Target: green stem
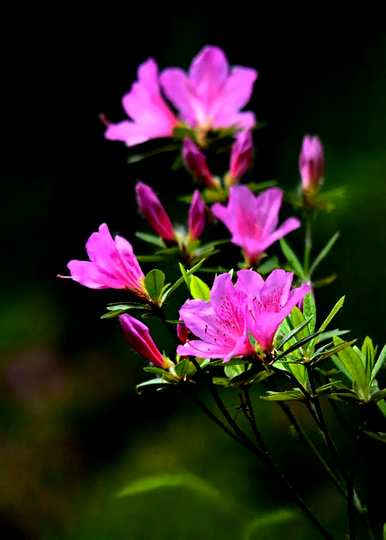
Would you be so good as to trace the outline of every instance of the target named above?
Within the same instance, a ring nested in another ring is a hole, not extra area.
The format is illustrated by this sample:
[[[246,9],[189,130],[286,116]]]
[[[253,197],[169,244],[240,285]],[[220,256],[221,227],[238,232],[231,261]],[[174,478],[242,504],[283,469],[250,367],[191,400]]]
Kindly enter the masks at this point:
[[[350,477],[347,473],[343,464],[341,458],[333,440],[328,430],[318,395],[317,395],[312,368],[308,363],[306,366],[312,392],[312,401],[315,407],[316,413],[318,417],[320,429],[331,455],[334,460],[339,471],[346,484],[348,496],[348,516],[349,540],[355,540],[356,536],[355,526],[354,487]]]
[[[306,275],[308,275],[310,266],[310,259],[312,247],[312,217],[310,213],[311,212],[307,212],[305,220],[305,235],[304,258],[304,271]]]

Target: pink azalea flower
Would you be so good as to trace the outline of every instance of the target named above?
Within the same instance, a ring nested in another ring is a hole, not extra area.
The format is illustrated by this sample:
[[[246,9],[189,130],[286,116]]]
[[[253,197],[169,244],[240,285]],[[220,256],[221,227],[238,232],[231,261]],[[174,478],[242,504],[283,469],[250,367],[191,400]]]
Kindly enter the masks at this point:
[[[221,358],[227,361],[234,356],[240,356],[252,354],[253,350],[248,338],[247,325],[247,295],[243,292],[237,291],[232,283],[230,274],[226,273],[216,277],[211,291],[210,302],[199,300],[188,300],[180,309],[179,316],[186,326],[198,339],[189,340],[183,345],[178,346],[177,353],[182,356],[195,356],[212,359]]]
[[[217,203],[212,206],[212,212],[214,216],[223,222],[232,234],[231,241],[242,248],[247,261],[251,264],[258,262],[262,254],[270,245],[290,232],[301,226],[298,219],[293,217],[286,219],[282,225],[278,227],[278,218],[283,196],[283,190],[276,188],[269,188],[256,197],[247,186],[233,186],[230,190],[230,195],[227,207]]]
[[[267,351],[271,349],[274,336],[281,323],[294,307],[303,301],[305,295],[312,290],[309,284],[304,284],[297,288],[291,290],[293,278],[293,273],[287,272],[281,269],[276,269],[264,280],[259,273],[249,270],[242,270],[237,273],[238,278],[235,288],[240,291],[244,292],[248,298],[249,328],[250,332],[259,344],[263,351]]]
[[[271,351],[274,336],[279,326],[295,305],[304,298],[305,294],[310,291],[310,286],[306,284],[291,290],[293,274],[280,270],[273,271],[265,280],[256,272],[252,270],[242,270],[237,273],[238,278],[235,286],[228,273],[216,277],[213,285],[209,302],[198,300],[187,300],[180,310],[180,318],[197,339],[189,340],[183,345],[178,346],[177,353],[182,356],[196,356],[210,359],[217,358],[227,361],[236,356],[249,356],[256,353],[250,341],[249,336],[253,336],[260,346],[262,351]]]
[[[257,73],[254,69],[237,66],[230,68],[224,53],[220,48],[206,45],[193,60],[187,75],[182,69],[176,68],[165,69],[161,74],[160,79],[161,85],[166,95],[179,112],[186,123],[190,126],[204,129],[204,130],[234,127],[241,129],[251,129],[255,124],[255,118],[252,112],[240,112],[250,99],[254,82],[257,77]]]
[[[169,216],[153,190],[147,185],[139,181],[135,186],[138,207],[144,217],[155,232],[163,239],[167,241],[171,241],[175,240],[175,232]]]
[[[192,140],[186,137],[183,142],[182,155],[184,163],[187,169],[196,180],[204,182],[202,183],[210,188],[219,188],[219,183],[218,179],[214,178],[210,171],[204,154]]]
[[[163,356],[152,339],[148,327],[140,321],[136,319],[128,314],[119,315],[119,320],[126,340],[130,347],[141,356],[157,366],[166,369],[171,366],[170,360]]]
[[[324,162],[324,153],[323,146],[319,138],[320,137],[307,135],[304,137],[299,159],[299,169],[302,182],[303,191],[317,190],[323,180],[325,163]]]
[[[232,184],[237,183],[240,179],[248,170],[252,165],[254,149],[253,148],[253,143],[251,131],[242,131],[237,137],[232,147],[230,162],[230,169],[228,175],[228,184]]]
[[[148,295],[144,286],[144,275],[134,254],[131,244],[126,240],[118,235],[113,239],[106,224],[102,224],[99,228],[98,232],[95,232],[91,235],[86,244],[86,250],[90,261],[71,260],[67,266],[70,271],[72,279],[87,287],[95,289],[103,289],[107,288],[120,289],[128,289],[137,295],[143,297],[147,297]]]
[[[205,225],[206,207],[204,202],[198,190],[195,190],[189,210],[188,215],[188,229],[191,240],[197,240],[201,235],[204,229]]]
[[[157,65],[153,59],[149,59],[138,67],[138,79],[132,86],[129,92],[123,97],[122,102],[123,107],[130,119],[115,123],[108,124],[105,137],[110,140],[121,141],[125,142],[127,146],[135,145],[155,138],[172,136],[174,128],[177,124],[177,119],[167,105],[161,95],[159,85]]]

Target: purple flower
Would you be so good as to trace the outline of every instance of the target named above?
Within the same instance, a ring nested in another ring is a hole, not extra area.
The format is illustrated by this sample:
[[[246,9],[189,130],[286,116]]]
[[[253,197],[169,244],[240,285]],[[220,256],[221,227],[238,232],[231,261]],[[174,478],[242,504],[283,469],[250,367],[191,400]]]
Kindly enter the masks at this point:
[[[246,259],[251,264],[257,263],[262,254],[270,245],[290,232],[301,226],[298,219],[293,217],[286,219],[282,225],[278,227],[278,215],[282,203],[283,193],[281,189],[275,188],[267,189],[256,197],[247,186],[233,186],[230,190],[229,202],[227,207],[217,203],[212,206],[212,212],[214,216],[223,222],[232,234],[231,241],[242,248]]]
[[[280,324],[298,302],[302,300],[306,293],[310,291],[310,286],[305,284],[300,287],[291,290],[293,274],[280,270],[273,271],[265,281],[260,274],[251,270],[242,270],[237,273],[238,278],[236,284],[232,283],[231,277],[228,273],[217,276],[214,281],[209,302],[198,300],[187,300],[180,310],[180,318],[197,339],[188,340],[184,345],[178,346],[177,353],[182,356],[196,356],[210,359],[219,358],[227,361],[236,356],[249,356],[255,354],[255,350],[250,341],[250,335],[256,340],[263,352],[271,351],[274,336]]]
[[[297,288],[291,290],[293,278],[293,273],[287,272],[281,269],[276,269],[270,274],[265,281],[260,274],[251,270],[242,270],[237,273],[238,278],[235,288],[245,293],[248,298],[249,330],[264,352],[271,349],[274,336],[280,324],[296,305],[301,302],[306,294],[312,290],[309,284],[304,284]]]
[[[302,182],[303,191],[316,191],[320,185],[323,179],[325,163],[324,162],[324,153],[323,146],[319,138],[320,137],[307,135],[304,137],[299,159],[299,169]]]
[[[178,346],[177,353],[182,356],[196,356],[206,358],[222,358],[227,361],[234,356],[240,356],[252,354],[253,350],[248,338],[247,325],[247,298],[245,293],[236,290],[229,274],[225,273],[216,277],[211,292],[210,302],[199,300],[189,300],[180,308],[179,316],[186,326],[198,339],[189,340],[183,345]]]
[[[155,193],[149,186],[139,181],[135,186],[138,207],[143,216],[155,232],[163,239],[167,241],[175,241],[175,231],[168,215]]]
[[[166,369],[172,365],[169,359],[163,356],[154,342],[146,325],[128,314],[119,315],[119,320],[126,340],[130,347],[139,354],[139,355],[148,360],[156,366]]]
[[[240,178],[244,175],[251,166],[253,159],[253,143],[251,131],[244,131],[239,134],[232,147],[230,162],[230,170],[228,176],[228,184],[233,184],[238,182]]]
[[[187,169],[195,179],[204,183],[208,187],[213,187],[217,188],[219,185],[218,180],[213,177],[207,164],[205,156],[196,144],[190,138],[185,138],[183,142],[182,155],[185,165]]]
[[[143,297],[147,297],[148,295],[144,286],[144,275],[134,254],[131,244],[121,236],[117,236],[113,239],[106,224],[102,224],[99,228],[98,232],[94,232],[87,241],[86,246],[87,253],[90,260],[86,261],[73,260],[69,262],[67,266],[70,271],[72,279],[89,288],[98,289],[112,288],[117,289],[128,289],[137,295]]]
[[[189,210],[188,215],[188,229],[191,240],[195,240],[199,238],[203,231],[205,226],[206,206],[198,190],[195,190]]]
[[[125,142],[127,146],[135,145],[154,138],[164,137],[168,137],[172,136],[174,128],[177,124],[177,119],[167,105],[161,95],[159,85],[157,65],[153,59],[149,59],[144,63],[139,66],[137,74],[138,79],[132,86],[129,92],[123,97],[122,101],[123,107],[130,119],[122,121],[116,124],[112,123],[108,125],[105,135],[106,139],[121,141]]]
[[[237,66],[230,68],[224,53],[220,48],[206,45],[193,60],[187,75],[182,69],[176,68],[165,69],[161,74],[160,79],[161,85],[166,95],[179,112],[184,120],[189,126],[206,130],[233,127],[241,129],[249,129],[255,125],[255,118],[252,112],[240,112],[250,99],[254,82],[257,77],[257,73],[254,69]]]

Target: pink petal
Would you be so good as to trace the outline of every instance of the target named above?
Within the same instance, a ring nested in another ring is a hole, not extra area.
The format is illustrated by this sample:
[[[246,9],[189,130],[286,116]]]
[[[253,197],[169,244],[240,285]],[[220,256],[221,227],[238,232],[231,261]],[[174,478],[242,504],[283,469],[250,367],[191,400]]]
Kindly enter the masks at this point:
[[[195,110],[198,106],[197,99],[191,86],[191,84],[187,76],[182,69],[175,68],[170,68],[163,71],[160,76],[160,83],[164,93],[181,114],[184,120],[194,127],[195,123],[195,119],[196,115]]]
[[[223,51],[217,47],[207,46],[201,50],[193,60],[189,72],[189,77],[197,95],[203,103],[208,110],[211,105],[219,96],[227,79],[229,68],[227,60]]]
[[[296,218],[292,217],[284,221],[282,225],[266,238],[263,242],[263,251],[272,244],[281,238],[293,231],[299,228],[301,225],[300,221]]]
[[[94,289],[105,289],[107,288],[122,289],[122,281],[98,268],[93,262],[87,261],[71,260],[67,266],[71,274],[73,280],[87,287]]]

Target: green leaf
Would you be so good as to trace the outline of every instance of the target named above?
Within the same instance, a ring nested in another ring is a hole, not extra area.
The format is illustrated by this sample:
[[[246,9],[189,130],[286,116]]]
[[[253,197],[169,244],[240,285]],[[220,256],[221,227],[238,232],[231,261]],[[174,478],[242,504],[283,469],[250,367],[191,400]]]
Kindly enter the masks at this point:
[[[219,504],[221,504],[222,496],[221,492],[216,489],[207,482],[199,477],[189,473],[181,473],[179,474],[162,474],[157,476],[153,476],[140,478],[131,482],[118,493],[117,497],[123,497],[134,496],[150,492],[161,489],[170,488],[186,488],[200,495],[207,499],[215,500]]]
[[[275,526],[283,527],[289,522],[296,520],[298,517],[294,511],[283,509],[281,509],[260,515],[251,521],[245,528],[243,536],[243,540],[253,540],[256,532],[256,538],[261,538],[261,530],[269,527],[269,531],[265,531],[270,533],[270,538],[272,535],[271,528]],[[266,536],[264,533],[264,539]]]
[[[152,379],[139,384],[136,387],[137,392],[139,395],[143,393],[146,389],[153,390],[158,390],[163,389],[164,386],[171,384],[164,379],[159,377]]]
[[[210,297],[210,290],[207,284],[202,280],[196,276],[192,275],[190,278],[190,290],[191,294],[194,299],[200,299],[205,301],[209,301]]]
[[[371,377],[371,382],[373,382],[376,377],[378,373],[382,368],[386,360],[386,344],[382,349],[374,366],[372,370]]]
[[[336,303],[324,321],[321,325],[319,329],[319,332],[323,332],[343,306],[345,300],[345,296],[342,296]]]
[[[165,302],[165,300],[169,297],[171,293],[175,291],[185,280],[184,276],[182,275],[179,279],[164,292],[161,299],[161,303]],[[187,271],[184,269],[185,273],[189,276],[199,269],[204,263],[206,259],[204,258],[203,258],[195,264],[192,268]]]
[[[285,344],[299,333],[303,328],[309,324],[309,319],[306,319],[293,329],[288,332],[288,333],[276,347],[279,350],[281,350]]]
[[[385,389],[375,392],[371,397],[371,401],[376,402],[382,400],[386,398],[386,389]]]
[[[258,272],[263,275],[265,275],[269,273],[276,268],[280,267],[279,263],[278,258],[275,256],[265,260],[260,264],[258,268]]]
[[[144,283],[146,289],[150,296],[154,301],[158,301],[161,295],[164,286],[165,280],[165,274],[161,270],[157,269],[151,269],[145,277]]]
[[[364,431],[365,434],[370,437],[381,442],[386,443],[386,433],[382,432],[376,432]]]
[[[138,255],[137,257],[138,261],[143,262],[157,262],[165,260],[163,255]]]
[[[243,374],[245,371],[245,366],[241,364],[231,365],[226,364],[224,368],[225,375],[230,379],[232,379],[237,376]]]
[[[282,238],[280,241],[280,245],[283,253],[294,272],[299,277],[303,280],[307,279],[303,268],[299,260],[294,252],[286,240]]]
[[[314,272],[317,267],[324,259],[328,254],[338,239],[339,237],[339,232],[336,232],[321,251],[311,266],[310,271],[310,276]]]
[[[338,368],[352,381],[354,390],[358,392],[359,398],[367,400],[369,397],[369,381],[366,374],[365,367],[362,361],[361,353],[358,348],[356,350],[351,346],[339,351],[333,359]],[[333,339],[335,346],[337,346],[345,342],[336,336]]]
[[[166,246],[163,240],[158,236],[152,234],[141,232],[136,232],[135,235],[138,238],[149,244],[155,245],[162,248],[166,248]]]
[[[175,367],[175,371],[176,373],[179,377],[192,376],[196,373],[196,369],[192,362],[188,359],[184,359],[177,363]]]
[[[304,318],[309,321],[308,327],[309,333],[313,333],[315,329],[316,325],[316,308],[315,299],[313,294],[314,293],[310,292],[305,295],[303,302],[303,310]]]
[[[262,399],[269,401],[287,401],[300,400],[304,398],[303,394],[300,390],[296,389],[292,389],[294,390],[291,390],[279,392],[268,391],[266,395],[261,396],[261,400]]]

